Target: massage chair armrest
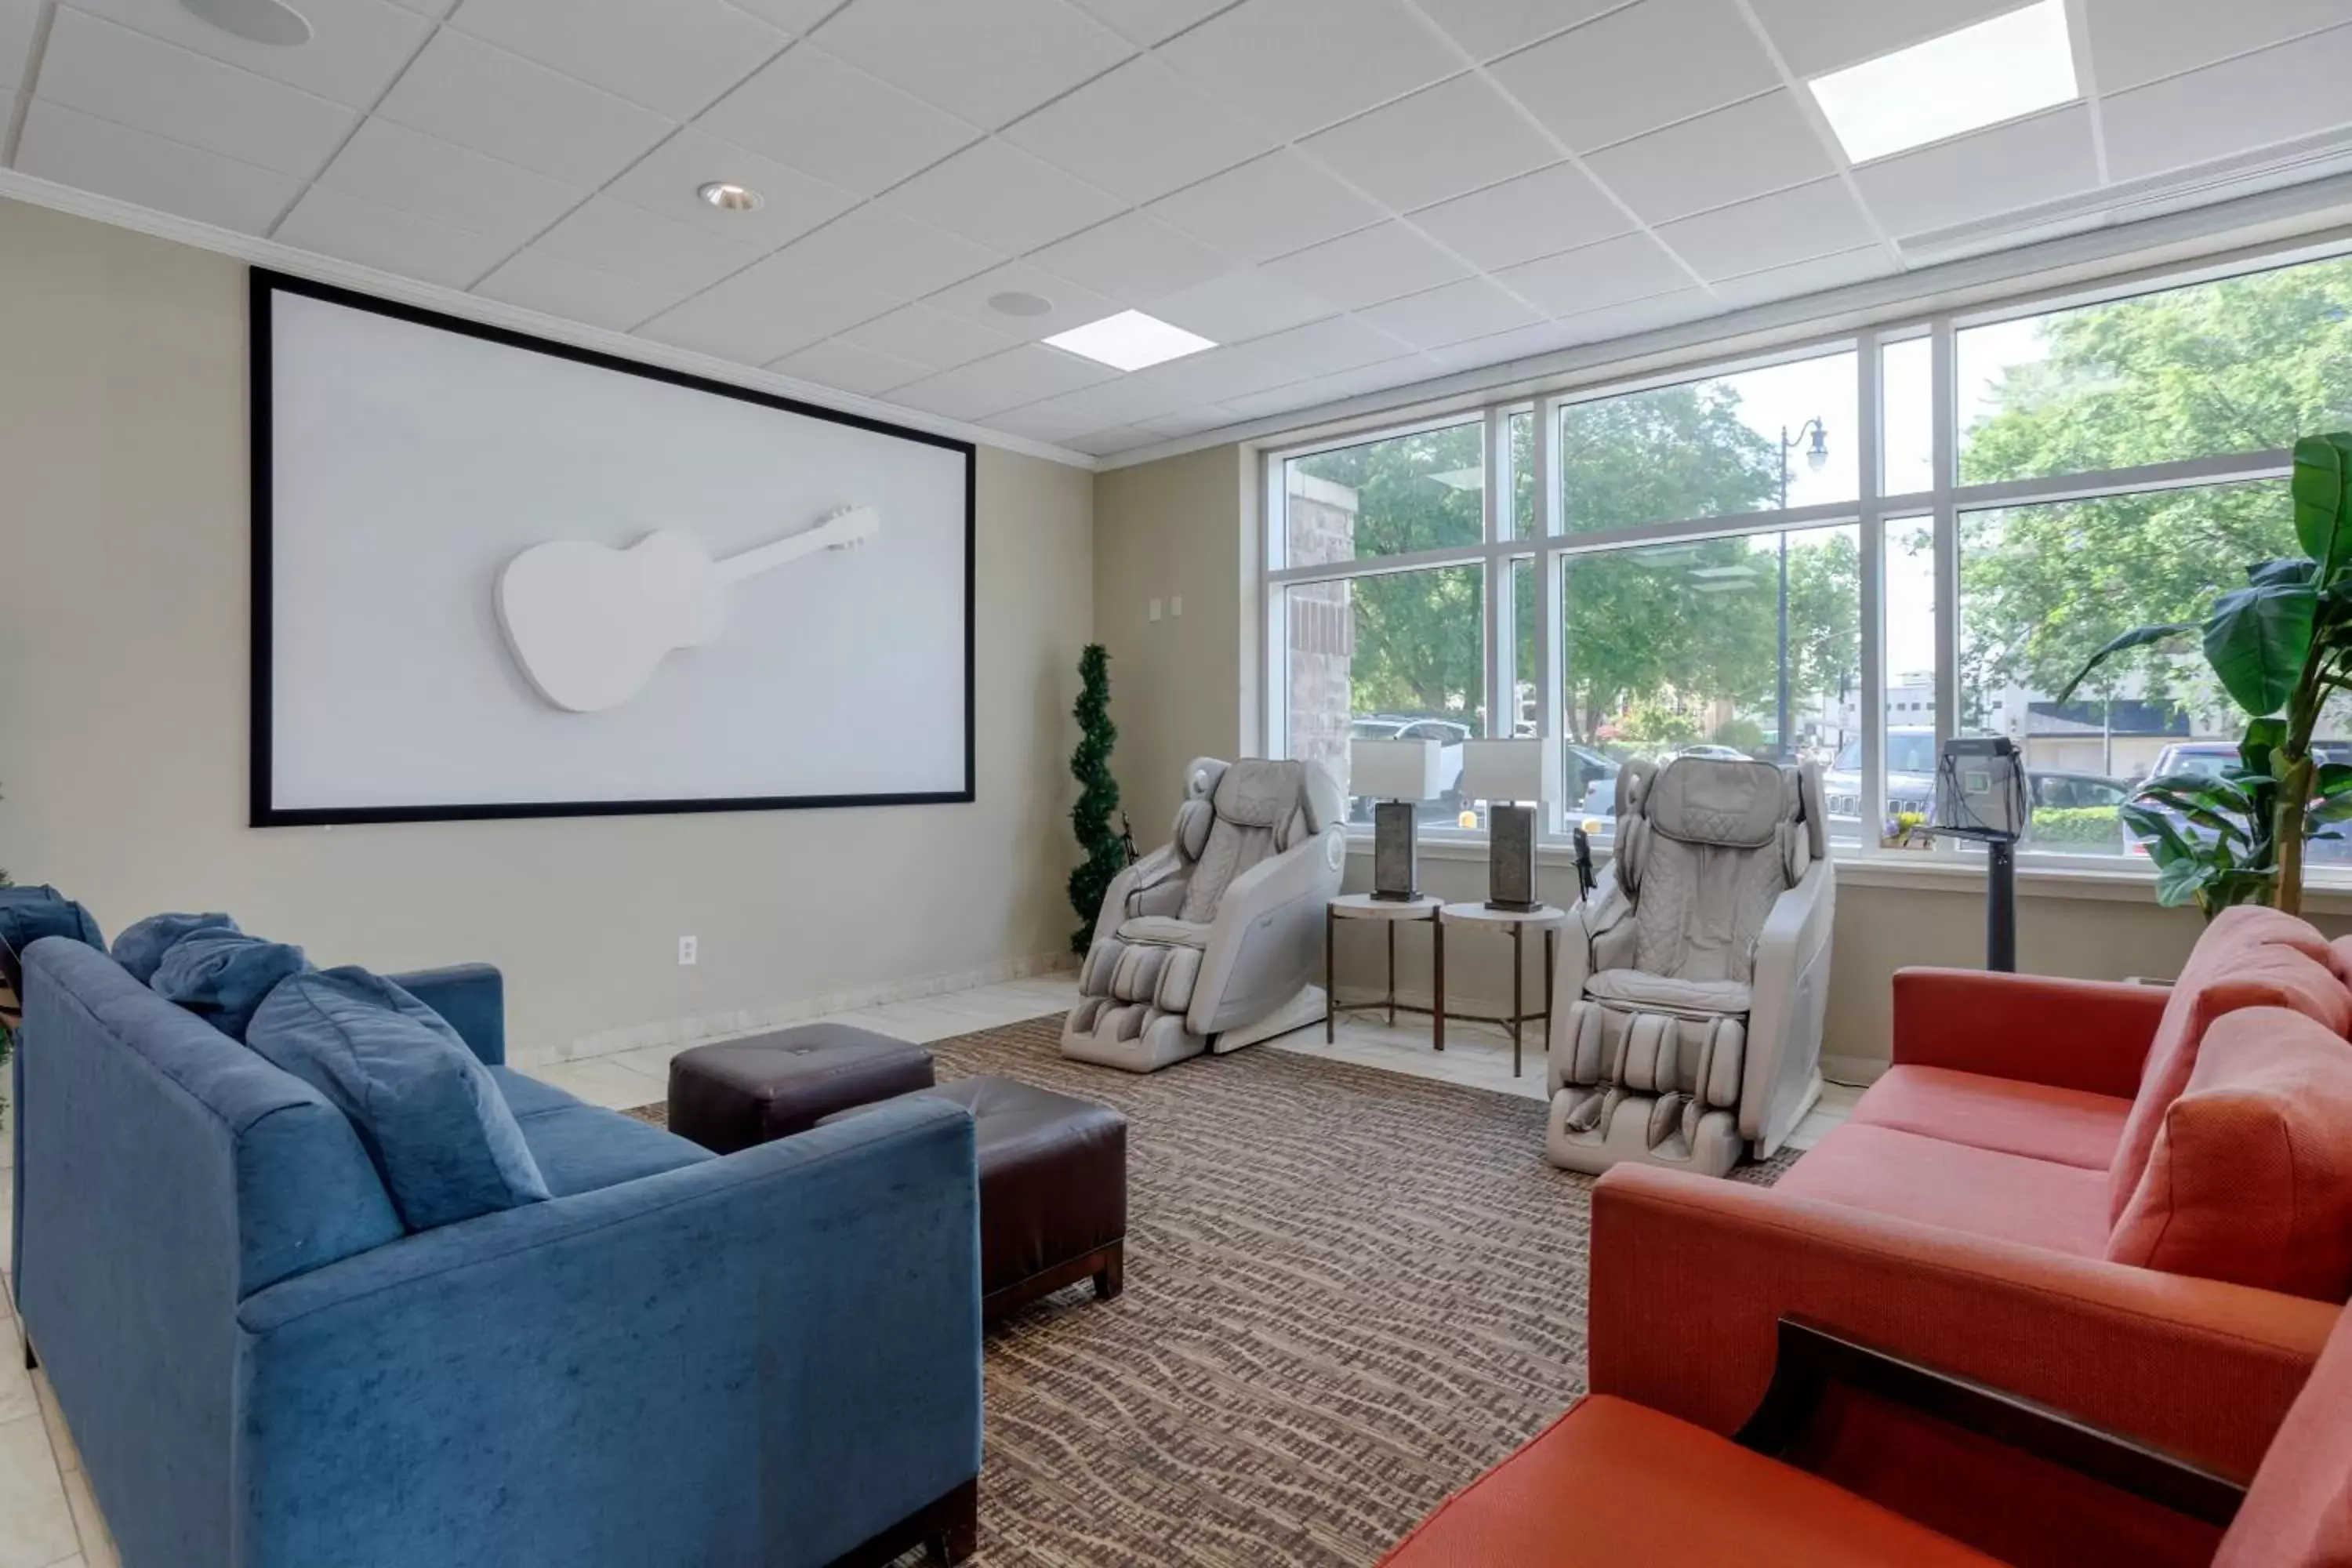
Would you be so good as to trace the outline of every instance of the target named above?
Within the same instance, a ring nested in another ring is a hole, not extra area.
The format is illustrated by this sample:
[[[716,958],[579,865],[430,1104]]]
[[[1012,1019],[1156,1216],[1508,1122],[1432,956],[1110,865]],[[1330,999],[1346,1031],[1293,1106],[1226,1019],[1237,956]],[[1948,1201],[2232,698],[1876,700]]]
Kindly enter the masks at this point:
[[[1632,934],[1633,904],[1618,882],[1614,864],[1601,868],[1592,893],[1570,908],[1565,913],[1555,962],[1548,1053],[1553,1061],[1564,1064],[1574,1042],[1566,1033],[1571,1005],[1582,997],[1590,976],[1598,969],[1624,966],[1606,962],[1608,955],[1597,952],[1612,933]],[[1559,1068],[1554,1068],[1554,1079],[1557,1083]]]
[[[1172,916],[1181,909],[1185,891],[1187,868],[1171,843],[1143,856],[1119,872],[1107,889],[1095,928],[1097,938],[1114,933],[1125,920],[1144,915]]]
[[[1893,1061],[1897,1065],[1928,1066],[2126,1099],[2137,1096],[2145,1060],[2171,994],[2168,987],[1957,969],[1910,967],[1898,970],[1893,979]]]
[[[1326,905],[1339,890],[1345,869],[1345,829],[1337,823],[1234,877],[1220,900],[1186,1016],[1186,1027],[1194,1034],[1209,1036],[1245,1021],[1225,1016],[1229,993],[1254,1007],[1269,990],[1294,990],[1319,973]]]
[[[1825,858],[1812,862],[1799,881],[1776,898],[1758,938],[1750,975],[1751,997],[1740,1098],[1741,1134],[1769,1145],[1762,1152],[1773,1152],[1790,1127],[1766,1127],[1764,1119],[1778,1109],[1792,1122],[1801,1099],[1788,1092],[1777,1095],[1790,1050],[1804,1054],[1806,1077],[1812,1072],[1825,1015],[1828,963],[1834,911],[1833,863]]]
[[[2343,1309],[2315,1300],[2059,1253],[1731,1182],[1625,1163],[1607,1173],[1593,1190],[1588,1370],[1592,1392],[1617,1394],[1728,1435],[1738,1427],[1769,1384],[1780,1320],[1789,1317],[2036,1401],[2243,1481],[2252,1475]]]

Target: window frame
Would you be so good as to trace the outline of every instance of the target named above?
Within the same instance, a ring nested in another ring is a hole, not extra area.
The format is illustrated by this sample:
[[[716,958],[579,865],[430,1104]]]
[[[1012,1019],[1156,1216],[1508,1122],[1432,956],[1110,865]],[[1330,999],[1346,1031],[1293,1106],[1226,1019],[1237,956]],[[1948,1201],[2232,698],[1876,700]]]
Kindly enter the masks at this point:
[[[1260,466],[1257,563],[1265,635],[1258,647],[1262,754],[1279,757],[1286,752],[1285,588],[1437,567],[1479,566],[1485,574],[1486,711],[1490,733],[1512,735],[1518,721],[1512,563],[1533,559],[1539,610],[1533,642],[1537,736],[1557,748],[1566,734],[1554,639],[1562,622],[1561,564],[1570,557],[1636,547],[1853,525],[1859,531],[1861,843],[1838,845],[1837,858],[1890,864],[1966,863],[1965,847],[1938,837],[1929,851],[1884,848],[1869,826],[1885,818],[1885,539],[1889,521],[1927,521],[1931,530],[1936,611],[1933,727],[1939,745],[1953,735],[1960,708],[1959,519],[1963,513],[2284,478],[2292,472],[2291,452],[2277,448],[1969,486],[1958,484],[1958,334],[1969,329],[2169,292],[2241,277],[2352,257],[2352,240],[2315,244],[2305,239],[2170,268],[2148,267],[2067,289],[2025,292],[1955,310],[1907,312],[1849,330],[1801,336],[1746,353],[1709,353],[1704,348],[1629,375],[1598,368],[1530,392],[1523,382],[1488,398],[1391,423],[1360,423],[1294,442],[1276,437],[1256,445]],[[1856,500],[1567,532],[1558,468],[1561,411],[1569,406],[1849,352],[1855,357],[1854,405],[1842,421],[1858,444]],[[1284,563],[1286,463],[1316,454],[1475,421],[1484,422],[1486,467],[1479,542],[1402,554],[1293,567]],[[1882,355],[1886,346],[1924,338],[1929,342],[1931,475],[1929,489],[1885,493]],[[1532,415],[1536,534],[1514,538],[1508,421],[1520,412]],[[2142,858],[2028,849],[2020,853],[2029,868],[2154,877]],[[1572,803],[1549,802],[1539,826],[1544,842],[1565,847]],[[1480,843],[1484,831],[1423,824],[1423,837]],[[2315,877],[2336,881],[2352,873],[2315,868]]]

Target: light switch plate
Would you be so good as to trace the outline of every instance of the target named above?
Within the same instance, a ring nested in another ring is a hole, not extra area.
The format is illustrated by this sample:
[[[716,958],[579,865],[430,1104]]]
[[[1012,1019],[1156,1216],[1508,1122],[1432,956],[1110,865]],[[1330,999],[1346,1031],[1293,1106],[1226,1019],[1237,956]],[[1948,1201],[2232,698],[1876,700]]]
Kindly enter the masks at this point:
[[[1149,601],[1149,618],[1150,622],[1157,623],[1161,619],[1162,603],[1160,599],[1155,597]]]

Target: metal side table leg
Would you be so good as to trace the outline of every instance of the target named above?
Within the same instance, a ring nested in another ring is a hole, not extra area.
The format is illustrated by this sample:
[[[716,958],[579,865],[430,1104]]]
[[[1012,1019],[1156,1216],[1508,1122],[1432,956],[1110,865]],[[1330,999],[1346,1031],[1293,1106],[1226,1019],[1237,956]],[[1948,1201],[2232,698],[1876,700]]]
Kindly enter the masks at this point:
[[[1337,917],[1331,908],[1327,905],[1326,922],[1326,982],[1327,1007],[1325,1016],[1327,1046],[1335,1041],[1335,1017],[1337,1009],[1335,978],[1335,960]]]
[[[1433,911],[1431,918],[1433,928],[1433,1036],[1434,1051],[1442,1052],[1444,1048],[1445,1009],[1444,922],[1441,912]]]
[[[1516,926],[1509,929],[1509,933],[1513,947],[1513,993],[1511,1000],[1511,1032],[1515,1079],[1520,1076],[1522,1068],[1521,1044],[1522,1019],[1524,1012],[1523,970],[1525,947],[1523,931]]]

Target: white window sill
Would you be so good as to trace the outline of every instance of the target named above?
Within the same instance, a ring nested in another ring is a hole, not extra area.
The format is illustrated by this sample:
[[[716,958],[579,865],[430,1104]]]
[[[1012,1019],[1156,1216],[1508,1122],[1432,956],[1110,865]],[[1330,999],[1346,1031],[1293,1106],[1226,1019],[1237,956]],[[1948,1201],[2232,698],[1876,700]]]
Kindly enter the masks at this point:
[[[1984,882],[1983,862],[1979,858],[1911,851],[1866,851],[1848,845],[1834,851],[1838,881],[1848,886],[1909,889],[1981,898]],[[2021,858],[2016,874],[2020,897],[2095,902],[2154,903],[2153,876],[2144,865],[2103,865],[2091,857],[2042,858],[2030,855]],[[1423,829],[1419,838],[1419,856],[1425,860],[1484,863],[1488,858],[1485,836],[1452,829]],[[2338,875],[2306,881],[2303,904],[2307,914],[2352,914],[2352,876]],[[1572,868],[1573,847],[1565,840],[1547,840],[1538,847],[1538,863],[1545,868]],[[1373,837],[1370,827],[1352,824],[1348,831],[1350,856],[1370,859]],[[1605,842],[1593,845],[1595,864],[1605,864],[1610,851]]]

